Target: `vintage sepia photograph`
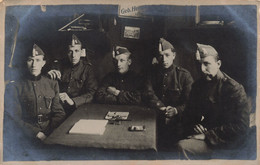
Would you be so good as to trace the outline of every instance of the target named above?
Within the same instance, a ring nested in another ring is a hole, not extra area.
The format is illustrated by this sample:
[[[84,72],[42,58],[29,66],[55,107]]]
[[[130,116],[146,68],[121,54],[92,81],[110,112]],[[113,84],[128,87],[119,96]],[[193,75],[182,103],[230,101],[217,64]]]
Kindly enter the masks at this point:
[[[204,160],[244,160],[257,161],[257,132],[258,128],[256,123],[257,103],[257,45],[257,31],[259,16],[259,8],[256,3],[240,4],[211,4],[200,2],[192,4],[152,3],[99,3],[95,2],[65,3],[31,3],[9,3],[4,0],[1,4],[3,30],[1,34],[3,53],[1,59],[3,67],[2,139],[1,153],[3,163],[45,161],[51,162],[68,161],[111,161],[148,160],[151,164],[155,161]]]

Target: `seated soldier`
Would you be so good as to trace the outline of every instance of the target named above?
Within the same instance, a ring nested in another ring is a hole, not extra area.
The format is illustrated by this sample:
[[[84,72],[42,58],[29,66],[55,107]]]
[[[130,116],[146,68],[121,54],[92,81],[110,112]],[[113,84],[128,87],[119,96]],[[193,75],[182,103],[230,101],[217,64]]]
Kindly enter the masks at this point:
[[[242,85],[237,82],[220,70],[221,63],[217,51],[212,46],[206,45],[198,44],[198,49],[196,55],[200,60],[203,76],[193,84],[189,101],[183,115],[184,124],[183,135],[188,138],[178,142],[179,153],[180,152],[182,156],[181,158],[192,159],[201,159],[210,158],[213,150],[218,149],[230,149],[239,146],[244,139],[249,125],[249,112],[247,96]]]
[[[72,35],[72,42],[70,46],[69,44],[68,60],[66,59],[61,63],[59,63],[58,68],[52,70],[48,72],[49,76],[53,79],[59,79],[60,91],[61,91],[60,95],[60,99],[67,114],[69,115],[78,107],[86,103],[90,103],[93,99],[94,94],[97,88],[97,82],[91,64],[84,60],[81,60],[81,56],[83,52],[82,45],[81,43],[75,35]]]
[[[59,89],[58,82],[50,79],[41,75],[41,71],[46,62],[45,59],[45,55],[41,48],[34,44],[32,53],[27,58],[27,73],[23,79],[19,81],[8,84],[6,89],[5,96],[5,124],[7,122],[14,121],[17,128],[23,132],[28,137],[32,137],[37,138],[43,141],[52,131],[62,123],[65,117],[65,113],[59,101]],[[14,135],[17,135],[18,130]]]
[[[101,86],[98,90],[96,94],[96,99],[99,103],[116,104],[140,104],[141,102],[141,91],[143,86],[143,82],[141,77],[134,72],[130,70],[129,69],[130,66],[132,62],[131,58],[131,54],[127,48],[117,46],[115,51],[113,51],[113,57],[114,63],[116,70],[116,72],[108,73],[110,74],[106,75],[102,82]]]
[[[159,145],[165,147],[169,147],[168,143],[174,143],[173,137],[170,135],[174,132],[173,129],[178,123],[178,117],[183,111],[187,102],[193,81],[191,74],[185,69],[180,67],[173,64],[173,62],[176,56],[176,51],[172,44],[165,40],[166,39],[161,38],[159,42],[159,48],[158,55],[156,56],[158,63],[152,69],[151,73],[148,77],[144,94],[144,98],[149,106],[157,110],[158,120],[157,124],[158,126]]]

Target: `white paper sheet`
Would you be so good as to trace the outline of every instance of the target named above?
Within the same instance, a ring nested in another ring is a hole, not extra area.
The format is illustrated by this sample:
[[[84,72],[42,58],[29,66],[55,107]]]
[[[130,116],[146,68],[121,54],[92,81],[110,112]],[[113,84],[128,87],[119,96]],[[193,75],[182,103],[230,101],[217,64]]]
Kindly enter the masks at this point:
[[[108,121],[106,120],[92,120],[82,119],[75,123],[75,124],[71,129],[69,132],[69,134],[92,134],[103,135],[103,134],[105,130],[106,125]]]

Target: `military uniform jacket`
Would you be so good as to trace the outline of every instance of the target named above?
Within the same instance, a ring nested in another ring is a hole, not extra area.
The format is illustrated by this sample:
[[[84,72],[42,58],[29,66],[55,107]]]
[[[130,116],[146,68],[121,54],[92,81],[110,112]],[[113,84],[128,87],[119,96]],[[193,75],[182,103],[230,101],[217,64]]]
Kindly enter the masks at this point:
[[[96,99],[99,103],[116,104],[140,104],[141,102],[141,91],[143,88],[143,79],[133,71],[128,71],[127,73],[123,74],[121,74],[117,72],[113,72],[106,75],[102,82],[101,86],[98,90],[96,94]],[[120,90],[120,92],[118,96],[113,95],[107,92],[107,87],[112,86],[119,90]]]
[[[86,103],[90,103],[93,99],[93,97],[97,89],[97,82],[91,65],[81,60],[80,61],[80,62],[74,66],[73,67],[70,63],[69,65],[64,65],[61,69],[61,73],[62,75],[60,83],[60,91],[62,92],[66,92],[70,98],[74,101],[76,108],[81,105]]]
[[[38,132],[42,131],[45,135],[49,135],[64,119],[65,113],[59,101],[59,87],[57,81],[51,80],[46,77],[42,76],[33,77],[8,84],[6,89],[5,96],[5,114],[19,125],[21,126],[24,131],[35,136]]]
[[[164,69],[159,66],[155,66],[152,70],[152,71],[147,80],[146,87],[144,94],[145,99],[151,107],[158,108],[158,109],[162,107],[168,106],[172,106],[176,108],[179,114],[180,113],[184,110],[184,108],[186,103],[188,99],[191,88],[192,82],[193,84],[193,79],[189,72],[183,68],[172,65],[170,68]]]
[[[205,133],[206,137],[206,141],[213,145],[227,144],[235,141],[244,135],[249,125],[249,108],[246,94],[242,85],[241,85],[221,71],[219,71],[213,81],[207,81],[203,79],[200,79],[194,83],[191,93],[191,97],[188,104],[184,114],[183,118],[186,124],[190,126],[190,130],[197,124],[201,124],[209,130]]]

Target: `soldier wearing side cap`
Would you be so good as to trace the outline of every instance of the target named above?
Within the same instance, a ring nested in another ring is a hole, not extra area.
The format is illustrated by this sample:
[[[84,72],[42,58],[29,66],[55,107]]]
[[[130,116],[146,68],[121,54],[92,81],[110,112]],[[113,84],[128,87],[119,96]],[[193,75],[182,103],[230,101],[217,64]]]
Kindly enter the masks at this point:
[[[242,85],[237,82],[226,74],[220,70],[221,63],[217,51],[210,45],[197,44],[198,47],[196,55],[197,59],[200,60],[203,77],[196,81],[193,85],[189,101],[183,115],[184,129],[184,137],[188,138],[178,142],[178,147],[182,157],[180,158],[193,159],[210,158],[212,151],[219,148],[228,149],[234,149],[242,144],[249,126],[249,107],[246,94]]]
[[[106,75],[101,84],[101,86],[96,93],[96,99],[99,103],[116,104],[140,104],[141,102],[141,91],[143,87],[143,81],[141,77],[134,72],[130,70],[130,66],[132,62],[131,55],[130,51],[126,48],[124,47],[116,46],[112,53],[113,55],[113,60],[116,70],[115,72],[112,72],[107,75]]]
[[[165,40],[162,37],[159,41],[159,50],[156,58],[158,62],[152,69],[151,74],[148,78],[146,85],[146,89],[144,93],[144,97],[148,104],[153,108],[157,109],[158,115],[158,119],[159,143],[164,143],[165,138],[170,137],[169,135],[171,134],[173,125],[177,124],[179,116],[183,111],[187,102],[193,81],[191,74],[185,69],[181,67],[174,65],[173,62],[176,56],[176,51],[172,44]],[[162,137],[162,139],[159,138]]]
[[[58,63],[58,67],[49,71],[48,73],[51,78],[60,80],[59,82],[61,94],[60,92],[60,99],[67,114],[69,115],[78,107],[86,103],[92,102],[95,92],[97,88],[97,82],[94,74],[93,69],[91,64],[85,60],[81,59],[82,55],[84,52],[82,48],[82,44],[76,35],[72,35],[72,41],[70,46],[69,44],[68,57],[64,60]]]
[[[43,141],[65,118],[65,113],[62,106],[59,101],[59,89],[58,82],[41,75],[41,71],[46,62],[45,59],[45,55],[41,48],[34,44],[32,54],[29,55],[26,60],[27,70],[26,75],[20,80],[16,82],[13,82],[7,85],[5,93],[5,128],[10,125],[6,123],[13,120],[18,129],[23,131],[24,134],[28,137],[37,138]],[[18,135],[17,131],[15,135]],[[18,139],[22,141],[24,140]]]

